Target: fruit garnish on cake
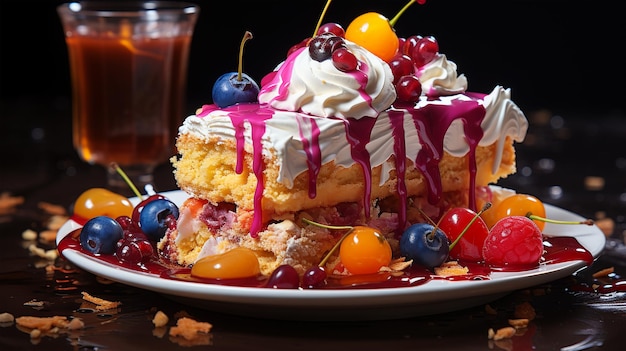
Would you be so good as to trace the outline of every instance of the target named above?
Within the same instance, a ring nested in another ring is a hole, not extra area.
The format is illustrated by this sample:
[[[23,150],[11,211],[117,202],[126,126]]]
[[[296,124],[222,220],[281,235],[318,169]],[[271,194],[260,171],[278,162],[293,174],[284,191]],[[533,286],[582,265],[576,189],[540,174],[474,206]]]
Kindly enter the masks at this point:
[[[468,273],[460,263],[492,267],[509,266],[524,269],[537,267],[542,259],[541,229],[529,218],[514,221],[510,213],[504,217],[509,225],[487,225],[484,219],[495,219],[498,206],[515,193],[491,185],[515,172],[515,142],[523,142],[528,126],[525,116],[510,98],[510,90],[497,86],[488,94],[467,91],[468,80],[440,50],[437,40],[431,36],[398,37],[392,26],[413,2],[409,2],[391,21],[379,13],[364,13],[344,28],[339,23],[321,23],[328,1],[313,36],[289,47],[283,60],[261,80],[259,85],[242,72],[243,45],[252,36],[247,31],[240,47],[239,69],[217,80],[212,103],[202,106],[180,126],[177,142],[178,155],[172,158],[177,183],[190,197],[174,209],[166,201],[149,206],[144,216],[160,259],[190,269],[191,277],[221,280],[264,277],[266,287],[327,287],[330,278],[345,277],[340,285],[397,279],[398,273],[430,275],[459,263],[459,271]],[[516,256],[498,256],[497,251],[530,240],[527,252],[518,252]],[[513,241],[501,232],[513,226],[522,233]],[[131,218],[128,231],[142,231],[141,218]]]

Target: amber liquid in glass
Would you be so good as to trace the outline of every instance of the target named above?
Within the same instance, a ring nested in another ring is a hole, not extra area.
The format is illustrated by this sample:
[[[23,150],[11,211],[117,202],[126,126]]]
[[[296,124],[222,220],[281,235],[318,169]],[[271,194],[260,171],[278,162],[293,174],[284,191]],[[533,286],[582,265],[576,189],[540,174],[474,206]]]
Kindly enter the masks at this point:
[[[190,36],[133,40],[121,38],[97,38],[80,36],[65,38],[68,46],[73,87],[74,146],[85,161],[105,165],[115,162],[122,166],[143,164],[155,166],[165,161],[174,154],[174,142],[178,127],[182,121],[184,111],[188,55]]]

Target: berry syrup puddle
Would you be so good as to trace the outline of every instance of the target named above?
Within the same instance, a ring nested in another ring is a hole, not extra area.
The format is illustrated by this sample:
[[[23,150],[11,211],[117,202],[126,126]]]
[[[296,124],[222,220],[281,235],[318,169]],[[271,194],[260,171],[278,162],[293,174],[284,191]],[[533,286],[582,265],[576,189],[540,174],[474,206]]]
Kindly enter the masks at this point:
[[[461,265],[468,267],[470,274],[444,277],[435,275],[424,267],[412,266],[400,272],[382,272],[370,274],[342,276],[336,275],[329,275],[326,280],[327,284],[323,286],[309,289],[366,289],[389,288],[412,287],[421,285],[433,280],[463,281],[480,280],[489,280],[491,272],[520,272],[540,267],[513,267],[499,268],[489,267],[483,264],[459,261]],[[155,258],[140,264],[132,264],[120,261],[114,254],[94,254],[82,249],[79,240],[81,230],[79,227],[67,235],[58,243],[58,250],[61,254],[68,249],[74,250],[108,264],[138,272],[158,276],[164,279],[229,286],[261,288],[265,288],[268,277],[264,276],[236,279],[210,279],[191,276],[191,269],[178,266],[159,258]],[[541,265],[580,260],[590,266],[593,261],[593,257],[574,237],[544,235],[544,253]]]

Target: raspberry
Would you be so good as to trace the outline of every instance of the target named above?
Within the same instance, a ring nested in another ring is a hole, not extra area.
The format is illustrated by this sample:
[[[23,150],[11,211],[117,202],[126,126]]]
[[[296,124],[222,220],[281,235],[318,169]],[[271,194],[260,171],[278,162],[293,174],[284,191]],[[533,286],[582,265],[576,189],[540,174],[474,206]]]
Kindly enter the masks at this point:
[[[486,239],[483,249],[483,257],[487,265],[494,267],[523,268],[534,267],[539,264],[543,251],[543,240],[541,231],[535,223],[530,219],[524,216],[507,216],[498,221],[491,229],[489,234]]]

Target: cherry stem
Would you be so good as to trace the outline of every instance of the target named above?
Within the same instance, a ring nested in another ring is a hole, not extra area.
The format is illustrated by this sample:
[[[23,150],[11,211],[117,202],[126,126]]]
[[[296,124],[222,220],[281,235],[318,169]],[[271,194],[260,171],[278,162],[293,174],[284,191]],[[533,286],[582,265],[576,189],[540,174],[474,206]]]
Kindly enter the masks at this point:
[[[336,230],[343,230],[347,229],[347,232],[342,235],[342,236],[326,254],[323,258],[318,265],[319,267],[323,267],[331,256],[339,247],[341,243],[350,233],[354,231],[354,226],[337,226],[327,225],[312,221],[302,217],[302,221],[308,224],[327,229]]]
[[[411,0],[389,21],[390,27],[394,27],[399,18],[412,4],[416,2],[422,5],[426,3],[426,0]]]
[[[529,219],[534,220],[542,221],[544,222],[556,224],[573,224],[577,225],[578,224],[593,225],[594,221],[590,219],[586,219],[582,221],[567,221],[551,219],[538,216],[533,214],[529,212],[526,215]]]
[[[136,196],[141,200],[143,200],[143,197],[134,184],[127,175],[121,168],[117,163],[113,162],[110,165],[111,168],[115,169],[117,173],[121,176],[131,189]]]
[[[434,227],[430,234],[427,238],[429,240],[433,240],[435,236],[435,234],[438,228],[438,223],[436,223],[420,208],[418,208],[418,210],[422,216],[423,217]]]
[[[314,37],[317,35],[317,31],[318,31],[321,25],[322,21],[325,16],[327,10],[332,0],[327,0],[327,1],[319,19],[318,20],[317,24],[313,33],[312,37]]]
[[[456,244],[460,241],[461,237],[466,233],[469,228],[477,219],[483,212],[489,209],[492,205],[490,202],[487,202],[483,207],[470,221],[464,228],[463,230],[455,240],[449,246],[449,250],[452,250]]]
[[[237,81],[242,81],[243,63],[243,49],[246,41],[253,38],[252,32],[246,31],[242,39],[240,46],[239,54],[238,71]]]

